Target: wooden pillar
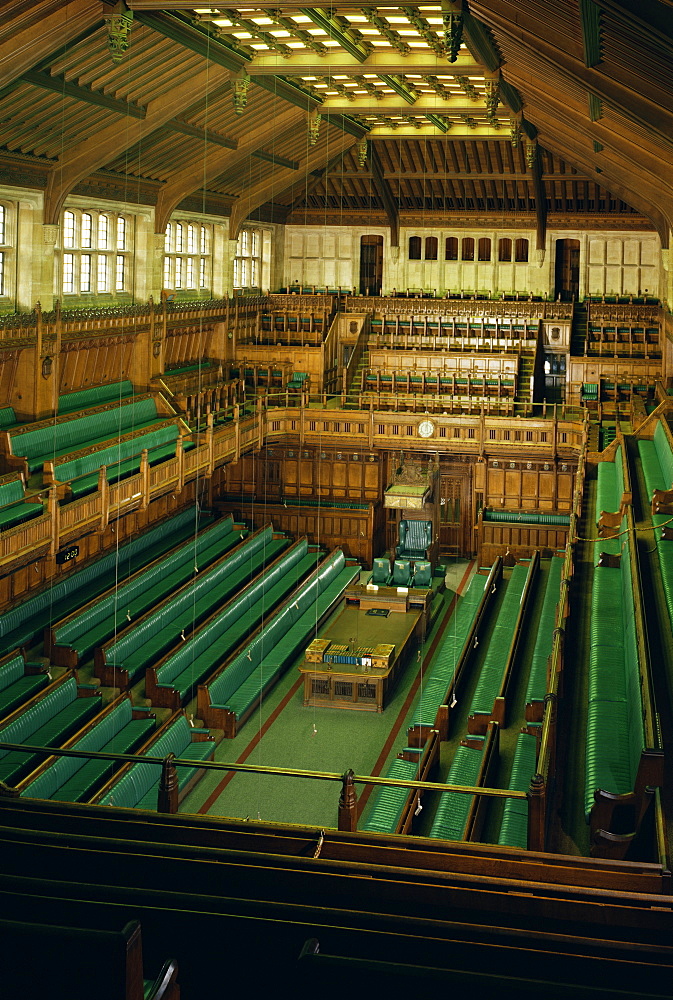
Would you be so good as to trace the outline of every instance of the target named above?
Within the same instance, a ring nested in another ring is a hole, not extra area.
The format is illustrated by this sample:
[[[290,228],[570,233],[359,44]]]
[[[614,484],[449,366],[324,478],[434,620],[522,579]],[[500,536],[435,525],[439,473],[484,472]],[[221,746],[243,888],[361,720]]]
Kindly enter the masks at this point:
[[[357,796],[353,780],[354,774],[351,768],[343,774],[342,780],[342,788],[339,801],[338,816],[338,830],[342,832],[355,832],[357,829]]]
[[[167,756],[163,761],[158,793],[157,811],[161,813],[176,814],[178,810],[178,780],[176,767],[174,766],[175,754],[171,752]]]
[[[99,473],[98,490],[101,496],[101,531],[105,531],[109,521],[109,484],[107,480],[107,468],[104,464],[100,469]]]
[[[141,504],[141,509],[145,509],[149,506],[150,500],[150,482],[148,456],[148,449],[144,448],[141,453],[140,471],[141,475],[141,488],[143,496]]]
[[[50,549],[50,555],[54,557],[60,546],[60,508],[58,503],[57,488],[54,486],[50,486],[48,494],[47,509],[51,517],[52,535]]]
[[[181,493],[184,486],[185,479],[184,458],[185,453],[184,452],[182,436],[179,436],[176,441],[176,456],[178,460],[178,492]]]
[[[546,786],[543,776],[539,773],[532,776],[527,796],[528,800],[528,830],[527,845],[529,851],[545,851],[545,822]]]

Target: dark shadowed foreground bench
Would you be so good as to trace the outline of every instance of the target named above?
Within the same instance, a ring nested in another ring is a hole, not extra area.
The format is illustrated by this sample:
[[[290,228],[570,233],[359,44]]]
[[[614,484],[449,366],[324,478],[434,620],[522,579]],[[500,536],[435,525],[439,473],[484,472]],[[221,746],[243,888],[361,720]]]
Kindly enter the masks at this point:
[[[48,924],[0,919],[0,935],[7,960],[3,962],[2,995],[8,1000],[16,998],[57,1000],[179,1000],[180,990],[177,980],[177,964],[173,961],[166,962],[155,980],[144,979],[141,928],[139,921],[131,920],[119,930],[66,927]]]

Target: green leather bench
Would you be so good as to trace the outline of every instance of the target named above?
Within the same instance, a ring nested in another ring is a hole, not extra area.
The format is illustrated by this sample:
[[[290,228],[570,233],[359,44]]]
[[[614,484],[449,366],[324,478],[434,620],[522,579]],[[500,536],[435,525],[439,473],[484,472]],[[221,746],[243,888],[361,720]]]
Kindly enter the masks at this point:
[[[198,765],[204,761],[212,758],[216,742],[209,735],[208,730],[195,729],[190,726],[184,713],[180,711],[157,735],[156,739],[143,750],[148,756],[165,758],[171,752],[178,758],[194,761],[195,767],[177,767],[178,791],[182,793],[198,772]],[[129,766],[99,799],[95,797],[98,804],[129,808],[156,810],[161,768],[158,764],[136,763]]]
[[[44,513],[44,506],[38,502],[26,502],[25,497],[25,492],[22,478],[16,474],[11,474],[6,477],[2,477],[5,481],[0,480],[0,530],[5,530],[23,522],[34,518]]]
[[[598,462],[598,469],[596,503],[596,510],[597,520],[602,511],[615,512],[620,509],[623,491],[623,471],[621,451],[621,445],[617,448],[618,458],[613,462]]]
[[[59,482],[80,481],[73,484],[73,492],[76,497],[97,487],[99,470],[104,465],[108,467],[108,477],[121,478],[140,468],[140,454],[146,448],[148,452],[169,447],[169,452],[163,454],[175,454],[179,430],[177,424],[171,423],[133,438],[112,443],[89,454],[76,457],[54,465],[54,478]]]
[[[619,568],[603,567],[595,569],[592,586],[592,611],[590,625],[590,646],[585,761],[585,817],[589,820],[596,788],[615,794],[623,794],[633,791],[645,739],[632,588],[629,559],[626,552]]]
[[[141,465],[141,454],[137,451],[139,438],[124,443],[123,447],[116,450],[118,454],[133,451],[132,456],[123,460],[113,462],[106,467],[106,478],[110,485],[116,484],[123,479],[140,471]],[[97,466],[95,460],[92,464],[96,467],[96,471],[69,481],[70,490],[74,500],[99,489],[99,473],[101,461]],[[148,448],[148,463],[150,467],[175,457],[177,437],[171,433],[169,443]],[[185,441],[183,445],[183,451],[187,452],[195,446],[193,442]],[[63,466],[57,466],[55,471],[60,475]],[[158,432],[153,432],[154,440],[160,436]],[[99,458],[99,453],[91,459]],[[141,452],[144,446],[140,446]]]
[[[429,837],[450,840],[464,840],[466,836],[466,827],[474,797],[468,794],[447,791],[440,793],[439,803],[431,827]],[[485,741],[482,737],[484,744],[480,749],[460,745],[457,749],[446,780],[446,784],[472,786],[477,786],[484,755]]]
[[[0,665],[0,717],[7,715],[23,703],[34,696],[47,685],[49,679],[46,671],[26,673],[27,665],[21,653],[17,653]]]
[[[412,726],[434,726],[438,708],[443,704],[464,650],[465,643],[472,627],[485,591],[489,579],[475,573],[465,594],[460,598],[451,618],[448,623],[423,685],[421,693],[418,698],[412,719]]]
[[[156,673],[157,687],[177,690],[180,700],[184,701],[202,681],[210,676],[221,662],[237,648],[263,621],[265,616],[271,615],[278,603],[288,596],[308,573],[315,569],[320,557],[318,552],[308,552],[307,539],[303,539],[236,599],[225,607],[222,613],[210,619],[200,631],[158,667]]]
[[[364,831],[384,833],[396,833],[406,804],[408,800],[409,789],[404,787],[396,787],[376,786],[372,797],[373,799],[364,822],[358,828]],[[386,772],[386,777],[403,780],[418,780],[419,762],[395,758]]]
[[[483,513],[483,520],[487,522],[506,523],[521,523],[568,527],[570,522],[568,514],[555,514],[524,510],[494,510],[484,508]]]
[[[491,715],[495,699],[499,693],[507,663],[507,652],[510,648],[520,608],[520,604],[527,578],[528,567],[522,564],[517,564],[513,568],[499,613],[490,637],[487,650],[469,711],[470,715],[476,714]]]
[[[95,407],[112,401],[124,399],[133,395],[133,385],[128,379],[117,382],[94,386],[64,394],[58,397],[58,413],[63,414]]]
[[[56,662],[72,665],[55,647],[67,647],[75,652],[80,661],[127,623],[127,614],[133,619],[144,612],[194,575],[194,565],[205,567],[236,544],[240,538],[239,532],[233,530],[233,518],[227,517],[211,525],[179,546],[125,583],[123,582],[111,592],[52,630],[52,654]]]
[[[30,473],[41,468],[46,460],[53,461],[74,451],[106,442],[133,431],[148,429],[165,419],[158,414],[153,396],[124,401],[118,406],[111,406],[96,412],[55,422],[42,421],[36,426],[30,425],[10,435],[12,455],[26,458]]]
[[[12,406],[8,406],[0,408],[0,429],[8,430],[19,425],[16,418],[15,412]]]
[[[186,648],[193,651],[190,655],[196,655],[200,632],[190,637],[187,646],[182,641],[182,635],[201,623],[213,609],[227,600],[235,591],[244,586],[267,563],[275,558],[289,542],[286,538],[273,539],[273,528],[267,527],[254,535],[229,556],[215,566],[212,573],[201,573],[158,607],[153,613],[146,614],[135,626],[131,625],[116,641],[106,644],[100,652],[100,659],[117,669],[126,670],[131,678],[138,676],[179,642],[179,653]]]
[[[186,538],[194,537],[194,513],[192,509],[174,516],[120,545],[118,551],[111,552],[80,570],[72,570],[56,581],[52,581],[43,590],[0,615],[0,655],[31,642],[43,633],[46,626],[70,613],[81,604],[114,585],[117,579],[122,579],[159,556]]]
[[[541,707],[547,692],[547,663],[552,650],[557,606],[560,599],[560,586],[564,560],[559,557],[552,557],[549,568],[544,596],[530,668],[526,691],[527,718],[531,721],[541,721]],[[533,703],[539,703],[540,708],[537,712],[532,708]]]
[[[96,790],[121,765],[111,761],[70,757],[58,757],[32,781],[22,787],[21,796],[70,802],[83,802],[88,800]],[[132,753],[150,737],[155,728],[155,719],[144,710],[145,718],[133,718],[134,708],[129,696],[123,696],[119,702],[101,715],[80,739],[67,743],[70,749],[95,753]],[[135,709],[136,714],[142,710]]]
[[[359,566],[346,566],[343,551],[335,550],[320,566],[315,574],[295,592],[280,611],[269,620],[262,631],[208,684],[199,689],[200,699],[205,695],[207,703],[216,716],[223,712],[238,725],[246,717],[249,710],[275,682],[281,674],[294,659],[322,617],[336,601],[360,570]],[[203,714],[201,699],[198,713],[209,725],[208,716]],[[232,735],[231,730],[225,730],[225,735]]]
[[[649,498],[655,490],[669,490],[673,485],[673,459],[666,435],[660,423],[657,423],[653,441],[638,440],[638,448]],[[660,570],[669,619],[673,629],[673,543],[669,540],[661,539],[656,532],[655,536]],[[669,515],[655,513],[651,515],[653,524],[658,528],[671,519]]]
[[[0,728],[0,742],[19,743],[29,743],[37,746],[57,747],[100,710],[102,696],[78,697],[78,686],[73,676],[53,687]],[[12,785],[38,765],[43,758],[33,754],[0,749],[0,780]]]
[[[507,799],[504,805],[498,844],[526,849],[528,844],[528,801],[519,799]],[[536,772],[537,756],[537,737],[527,733],[519,733],[517,740],[508,788],[521,792],[528,792],[531,778]]]

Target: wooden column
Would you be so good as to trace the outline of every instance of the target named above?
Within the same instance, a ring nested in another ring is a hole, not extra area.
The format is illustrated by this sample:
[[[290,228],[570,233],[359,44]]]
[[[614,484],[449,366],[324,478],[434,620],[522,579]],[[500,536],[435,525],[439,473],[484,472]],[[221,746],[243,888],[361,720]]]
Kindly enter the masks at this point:
[[[357,796],[353,780],[354,774],[351,768],[344,773],[342,780],[343,784],[339,801],[338,816],[338,830],[342,832],[355,832],[357,829]]]
[[[528,800],[528,850],[535,851],[545,851],[545,822],[546,786],[543,776],[539,773],[532,776],[527,796]]]
[[[162,813],[176,814],[178,810],[178,784],[177,771],[174,763],[175,757],[175,753],[170,753],[163,761],[158,793],[157,812]]]

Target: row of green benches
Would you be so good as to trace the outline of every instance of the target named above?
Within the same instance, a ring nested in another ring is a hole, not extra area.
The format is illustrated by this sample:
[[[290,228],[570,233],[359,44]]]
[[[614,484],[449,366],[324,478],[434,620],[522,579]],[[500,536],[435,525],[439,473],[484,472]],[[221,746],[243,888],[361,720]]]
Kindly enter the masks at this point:
[[[448,739],[449,707],[456,696],[462,673],[475,641],[476,634],[494,588],[502,573],[502,560],[497,560],[488,576],[474,574],[464,595],[460,599],[447,625],[441,641],[425,676],[412,718],[412,728],[419,730],[423,739],[432,728],[437,728],[444,740]]]
[[[198,766],[205,761],[213,759],[216,743],[208,730],[191,727],[184,713],[180,711],[169,720],[143,748],[143,753],[148,756],[164,758],[171,754],[180,759],[190,761],[190,766],[177,766],[178,796],[181,801],[202,775],[202,769]],[[156,810],[161,773],[161,768],[158,764],[137,762],[126,766],[92,798],[93,803],[118,807]]]
[[[645,742],[634,606],[628,543],[625,535],[620,544],[625,548],[619,566],[595,567],[592,585],[592,600],[585,772],[585,815],[589,822],[597,788],[616,796],[633,791]]]
[[[284,536],[275,536],[270,526],[265,526],[228,554],[216,560],[209,570],[198,574],[177,590],[164,591],[168,596],[150,603],[147,611],[95,651],[95,672],[104,684],[125,688],[145,674],[146,691],[149,698],[147,670],[150,665],[156,665],[176,648],[193,651],[195,639],[206,625],[210,615],[269,564],[289,542]],[[152,688],[153,704],[163,705]],[[236,542],[241,534],[235,533]]]
[[[118,549],[92,561],[82,569],[69,569],[68,573],[49,583],[39,592],[15,605],[0,616],[0,655],[19,647],[24,647],[41,637],[46,626],[79,608],[83,601],[100,594],[151,561],[194,534],[196,526],[210,521],[210,515],[195,516],[194,510],[189,509],[160,522],[154,527],[119,545]]]
[[[396,786],[375,786],[364,820],[357,828],[370,832],[406,834],[410,832],[414,816],[419,812],[421,793],[417,790]],[[386,772],[386,778],[401,780],[429,781],[438,761],[440,743],[438,731],[432,730],[422,747],[405,747],[392,762]]]
[[[510,577],[506,584],[506,591],[495,622],[469,710],[468,729],[470,733],[484,734],[489,720],[496,719],[504,726],[505,719],[504,686],[511,671],[527,603],[527,598],[539,564],[539,555],[537,551],[529,565],[519,563],[513,567]]]
[[[554,514],[545,512],[522,510],[496,510],[488,508],[483,508],[482,515],[483,521],[503,523],[521,523],[568,527],[570,522],[569,514]]]
[[[175,423],[168,423],[150,432],[119,441],[109,447],[56,464],[53,469],[54,479],[60,483],[67,482],[72,499],[78,499],[99,489],[101,467],[105,465],[105,478],[110,485],[115,485],[124,479],[139,472],[141,468],[143,451],[147,451],[147,462],[150,467],[176,457],[180,430]],[[182,440],[183,451],[187,452],[195,446],[193,442]]]
[[[216,744],[208,731],[191,726],[182,710],[173,715],[157,730],[155,717],[148,709],[133,705],[129,695],[123,693],[62,746],[68,749],[93,754],[136,754],[164,758],[171,753],[180,758],[194,761],[194,768],[180,767],[178,774],[178,790],[181,799],[200,775],[198,763],[212,758]],[[97,802],[103,804],[156,810],[161,769],[158,764],[124,763],[93,757],[54,756],[46,760],[18,784],[21,796],[67,802]]]
[[[494,706],[511,658],[515,651],[515,632],[522,622],[521,613],[525,608],[525,595],[535,572],[535,561],[528,570],[522,565],[514,567],[489,644],[470,710],[469,729],[476,729],[473,718],[477,712],[487,724],[485,735],[469,733],[457,750],[446,780],[450,784],[473,786],[484,784],[495,741]],[[551,562],[547,576],[537,637],[533,653],[526,694],[526,703],[543,702],[547,684],[547,660],[551,650],[563,560],[555,556]],[[430,836],[457,840],[474,838],[481,823],[479,802],[475,796],[457,793],[442,793]],[[518,736],[508,788],[525,793],[536,768],[537,736],[525,731]],[[507,799],[504,806],[498,843],[525,848],[527,844],[528,802],[518,799]],[[469,621],[475,613],[467,604],[463,617]],[[471,639],[467,626],[463,624],[459,633]],[[481,592],[480,585],[470,603],[475,604]]]
[[[359,572],[359,565],[347,565],[343,552],[339,548],[331,553],[267,621],[262,629],[230,660],[225,663],[207,683],[198,687],[198,716],[210,727],[223,729],[227,737],[234,737],[238,728],[266,693],[275,683],[305,645],[311,635],[316,635],[319,624],[340,598],[348,585]]]
[[[26,662],[20,650],[0,659],[0,718],[4,717],[44,688],[48,683],[49,675],[42,661]]]
[[[630,494],[630,478],[620,444],[613,463],[599,462],[600,493],[606,504],[612,507],[612,537],[599,539],[595,546],[597,558],[593,572],[590,635],[584,805],[586,818],[591,824],[592,844],[606,844],[611,853],[616,850],[614,834],[634,836],[650,795],[646,788],[658,786],[663,778],[663,755],[657,732],[656,715],[649,675],[646,644],[641,651],[640,641],[644,626],[637,611],[643,600],[636,601],[640,585],[633,513],[630,503],[622,509],[622,497]],[[658,451],[669,471],[673,473],[673,457],[662,425],[658,423],[654,442],[640,441],[639,446],[646,483],[649,489],[664,481]],[[669,542],[659,540],[657,545],[667,562]],[[605,518],[602,505],[600,524]]]
[[[45,507],[39,499],[26,500],[24,482],[22,474],[14,471],[0,478],[0,530],[6,530],[19,524],[32,519],[44,513]]]
[[[257,632],[282,601],[288,598],[320,561],[320,553],[310,549],[304,537],[273,561],[274,552],[269,544],[263,573],[241,590],[227,603],[212,614],[189,640],[174,649],[154,666],[148,666],[145,681],[146,694],[154,704],[177,707],[196,692],[197,685],[207,681],[244,641]]]
[[[537,634],[530,665],[525,697],[526,704],[525,717],[528,722],[541,722],[544,710],[544,700],[548,690],[547,664],[552,651],[564,560],[555,555],[550,562],[540,616],[537,628]]]
[[[58,396],[58,414],[64,414],[99,406],[112,401],[126,399],[134,394],[133,385],[129,379],[116,382],[93,386],[63,394]]]
[[[150,429],[162,419],[158,412],[155,399],[150,395],[121,400],[119,404],[107,403],[93,412],[80,415],[65,414],[56,418],[23,425],[5,436],[9,455],[26,459],[29,474],[40,469],[47,460],[53,461],[72,452],[102,444],[129,432]]]
[[[207,526],[195,536],[188,538],[149,564],[142,567],[128,578],[117,581],[105,592],[45,630],[45,649],[55,664],[74,667],[130,620],[134,620],[193,576],[196,569],[206,567],[240,540],[240,530],[234,530],[233,518],[227,517]]]
[[[99,712],[101,705],[101,695],[92,688],[78,686],[75,676],[68,672],[6,718],[0,726],[0,742],[20,744],[24,743],[42,747],[58,747],[88,720]],[[38,755],[16,750],[0,749],[0,780],[12,786],[37,766],[42,758]]]

